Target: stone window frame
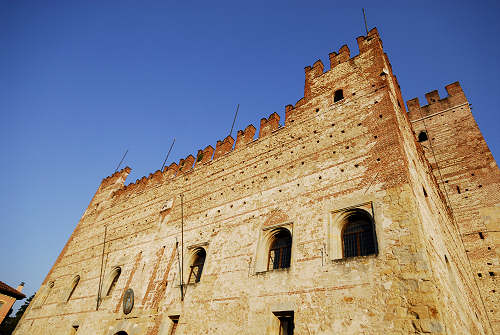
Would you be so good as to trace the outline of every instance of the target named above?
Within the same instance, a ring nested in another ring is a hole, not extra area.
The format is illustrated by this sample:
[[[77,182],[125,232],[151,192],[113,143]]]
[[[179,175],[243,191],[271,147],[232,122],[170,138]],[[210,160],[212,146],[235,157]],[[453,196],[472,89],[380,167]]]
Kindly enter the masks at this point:
[[[268,226],[262,227],[259,232],[258,240],[256,250],[254,256],[255,261],[254,266],[254,270],[255,274],[270,272],[285,271],[291,270],[294,266],[294,260],[295,244],[293,226],[293,222],[286,222]],[[273,241],[273,237],[282,229],[286,229],[290,233],[292,240],[291,244],[290,259],[290,266],[286,268],[274,269],[268,269],[268,264],[269,250],[271,245]]]
[[[326,242],[328,258],[331,261],[349,260],[356,259],[360,257],[373,257],[379,255],[379,249],[381,232],[381,228],[377,221],[381,222],[377,217],[373,200],[369,199],[370,200],[352,201],[344,202],[339,206],[328,211],[327,230],[327,240]],[[367,211],[371,217],[373,225],[374,240],[376,253],[364,256],[358,256],[345,258],[343,255],[343,237],[342,235],[346,217],[349,212],[357,209]]]

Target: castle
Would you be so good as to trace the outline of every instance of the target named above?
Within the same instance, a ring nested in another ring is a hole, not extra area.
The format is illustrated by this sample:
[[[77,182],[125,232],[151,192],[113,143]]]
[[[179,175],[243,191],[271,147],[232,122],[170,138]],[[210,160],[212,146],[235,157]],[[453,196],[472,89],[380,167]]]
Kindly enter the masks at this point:
[[[193,155],[126,186],[128,167],[102,180],[100,186],[15,331],[15,335],[68,334],[89,335],[272,334],[500,334],[500,319],[497,294],[499,224],[500,220],[500,171],[474,120],[466,98],[458,82],[445,86],[448,96],[441,99],[436,91],[425,94],[428,104],[422,107],[416,98],[407,102],[407,112],[397,81],[376,28],[358,38],[359,54],[353,58],[347,45],[330,54],[330,69],[326,71],[321,60],[305,68],[304,96],[294,105],[286,105],[284,123],[276,112],[261,120],[258,132],[252,124],[237,133],[236,141],[229,136]]]

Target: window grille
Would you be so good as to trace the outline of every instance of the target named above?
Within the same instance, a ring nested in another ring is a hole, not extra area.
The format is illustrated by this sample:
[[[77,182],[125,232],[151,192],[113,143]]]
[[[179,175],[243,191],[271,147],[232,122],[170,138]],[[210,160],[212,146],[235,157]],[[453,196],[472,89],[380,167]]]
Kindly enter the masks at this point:
[[[343,258],[369,255],[376,253],[375,240],[374,242],[375,237],[373,229],[373,224],[369,217],[357,213],[350,217],[345,227],[342,235],[343,241]]]
[[[287,230],[282,230],[275,236],[270,248],[269,252],[268,261],[268,270],[270,270],[290,267],[291,249],[292,238],[290,234]]]

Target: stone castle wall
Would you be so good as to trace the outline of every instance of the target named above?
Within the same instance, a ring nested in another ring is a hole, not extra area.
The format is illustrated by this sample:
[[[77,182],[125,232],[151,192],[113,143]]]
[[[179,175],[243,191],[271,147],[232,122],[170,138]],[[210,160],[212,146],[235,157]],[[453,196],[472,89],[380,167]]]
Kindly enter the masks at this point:
[[[173,316],[180,316],[175,334],[279,334],[276,312],[294,311],[295,334],[402,334],[415,333],[456,334],[492,334],[462,241],[449,206],[423,150],[415,140],[411,122],[405,110],[399,86],[375,28],[366,36],[357,38],[360,54],[352,58],[346,45],[330,55],[330,70],[325,72],[321,60],[305,68],[305,96],[294,105],[286,105],[284,127],[276,113],[260,121],[258,138],[254,139],[256,128],[251,125],[238,133],[236,140],[228,137],[180,161],[126,186],[124,182],[131,169],[125,168],[104,180],[16,330],[15,334],[115,334],[123,330],[130,335],[172,334]],[[343,258],[339,237],[342,230],[341,216],[346,208],[362,208],[373,215],[378,251],[375,255]],[[292,234],[291,266],[286,269],[267,271],[268,235],[276,227],[287,228]],[[181,273],[186,284],[194,251],[202,246],[208,255],[200,282],[186,285],[181,299]],[[128,288],[134,289],[134,307],[129,315],[122,312],[122,300]],[[120,267],[121,273],[112,294],[105,296],[113,274]],[[344,98],[334,102],[335,92],[341,88]],[[80,279],[72,295],[71,290],[76,276]]]

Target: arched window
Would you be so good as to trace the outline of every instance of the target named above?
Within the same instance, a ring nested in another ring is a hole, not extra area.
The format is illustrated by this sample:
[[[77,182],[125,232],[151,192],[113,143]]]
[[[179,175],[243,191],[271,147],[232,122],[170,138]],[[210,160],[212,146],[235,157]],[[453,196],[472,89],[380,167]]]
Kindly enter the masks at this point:
[[[45,292],[40,301],[40,304],[37,306],[41,307],[47,300],[53,287],[54,287],[54,283],[55,282],[51,281],[46,288]]]
[[[364,210],[356,209],[349,212],[345,219],[346,223],[343,227],[342,232],[343,256],[344,258],[374,254],[376,253],[376,241],[373,222],[370,214]]]
[[[69,301],[73,294],[76,289],[77,286],[80,280],[80,276],[78,274],[73,280],[72,282],[70,291],[68,296],[66,300],[67,301]]]
[[[113,269],[110,276],[111,280],[107,291],[106,292],[106,296],[110,296],[119,278],[121,273],[121,268],[119,267],[117,267]]]
[[[343,95],[343,90],[341,89],[339,89],[334,92],[334,102],[336,102],[341,100],[345,97]]]
[[[118,331],[120,332],[115,333],[115,335],[128,335],[127,332],[123,331]]]
[[[189,273],[188,283],[197,283],[200,281],[205,261],[206,257],[206,252],[203,248],[199,248],[195,250],[193,260],[190,266],[190,275]]]
[[[268,265],[267,269],[270,270],[290,267],[291,253],[292,237],[290,233],[287,229],[279,229],[277,233],[273,237],[272,241],[270,245],[268,257]]]
[[[425,131],[421,131],[418,136],[418,142],[423,142],[428,140],[428,137],[426,132]]]

